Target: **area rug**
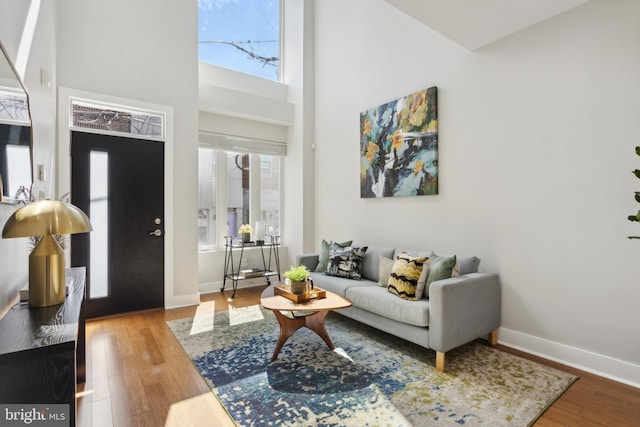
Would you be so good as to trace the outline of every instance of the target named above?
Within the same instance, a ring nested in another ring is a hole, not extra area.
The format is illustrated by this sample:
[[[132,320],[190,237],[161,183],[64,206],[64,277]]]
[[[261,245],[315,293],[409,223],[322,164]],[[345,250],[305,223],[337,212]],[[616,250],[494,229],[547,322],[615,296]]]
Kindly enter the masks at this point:
[[[279,333],[279,326],[272,312],[255,307],[214,314],[212,310],[201,310],[195,318],[167,321],[168,325],[196,367],[237,424],[241,426],[460,426],[529,426],[578,378],[565,373],[490,347],[480,342],[473,342],[447,353],[446,373],[435,372],[435,353],[334,313],[328,314],[326,326],[336,348],[332,352],[316,334],[305,328],[296,332],[283,347],[276,361],[270,362]]]

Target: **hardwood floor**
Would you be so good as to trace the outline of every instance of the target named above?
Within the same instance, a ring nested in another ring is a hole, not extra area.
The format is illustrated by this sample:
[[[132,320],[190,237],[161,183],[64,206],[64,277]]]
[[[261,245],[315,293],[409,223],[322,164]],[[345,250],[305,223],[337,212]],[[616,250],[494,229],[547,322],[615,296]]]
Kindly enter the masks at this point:
[[[87,325],[87,382],[78,388],[78,427],[171,426],[235,426],[165,325],[165,321],[193,316],[197,307],[187,307],[178,309],[149,311],[89,321]],[[580,377],[542,416],[535,424],[536,427],[575,426],[640,426],[640,389],[621,384],[601,377],[498,345],[500,349],[574,374]],[[259,298],[264,286],[244,289],[239,289],[233,301],[228,301],[231,292],[209,294],[202,297],[202,302],[215,301],[215,311],[226,311],[231,306],[236,308],[259,304]]]

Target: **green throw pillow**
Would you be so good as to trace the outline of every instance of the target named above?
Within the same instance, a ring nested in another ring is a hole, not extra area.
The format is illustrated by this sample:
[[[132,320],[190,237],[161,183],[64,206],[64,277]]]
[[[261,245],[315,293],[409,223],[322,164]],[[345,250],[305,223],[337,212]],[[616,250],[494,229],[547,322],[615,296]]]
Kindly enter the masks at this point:
[[[332,241],[328,242],[323,239],[322,241],[320,254],[319,255],[319,261],[317,266],[315,270],[317,272],[326,272],[327,270],[330,257],[330,248]],[[346,241],[342,243],[337,243],[341,246],[346,247],[351,245],[353,241]]]
[[[428,259],[429,265],[429,270],[426,283],[425,292],[427,298],[429,295],[429,287],[432,282],[453,277],[452,276],[453,269],[456,264],[456,256],[454,255],[447,257],[439,256],[432,252]]]
[[[416,300],[416,291],[423,267],[427,261],[427,257],[411,257],[408,253],[402,252],[397,256],[392,268],[389,278],[387,290],[391,293],[396,295],[403,299],[410,300]]]

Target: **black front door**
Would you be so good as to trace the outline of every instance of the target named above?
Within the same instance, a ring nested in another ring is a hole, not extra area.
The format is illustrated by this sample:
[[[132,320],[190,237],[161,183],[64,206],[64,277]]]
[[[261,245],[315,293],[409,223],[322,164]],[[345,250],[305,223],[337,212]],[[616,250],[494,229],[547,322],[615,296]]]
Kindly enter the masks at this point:
[[[162,142],[124,137],[77,132],[72,132],[71,143],[71,201],[89,215],[94,230],[90,233],[72,235],[71,256],[71,266],[87,266],[87,317],[96,317],[164,306],[164,146]]]

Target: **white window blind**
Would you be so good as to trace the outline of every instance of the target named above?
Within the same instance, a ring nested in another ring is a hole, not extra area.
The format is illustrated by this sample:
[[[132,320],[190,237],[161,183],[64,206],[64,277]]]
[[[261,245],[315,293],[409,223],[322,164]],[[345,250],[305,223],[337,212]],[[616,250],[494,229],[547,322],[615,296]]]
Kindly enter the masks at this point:
[[[243,137],[218,133],[206,131],[199,131],[199,141],[206,146],[231,152],[244,153],[249,153],[284,156],[286,155],[286,143],[260,139]]]

